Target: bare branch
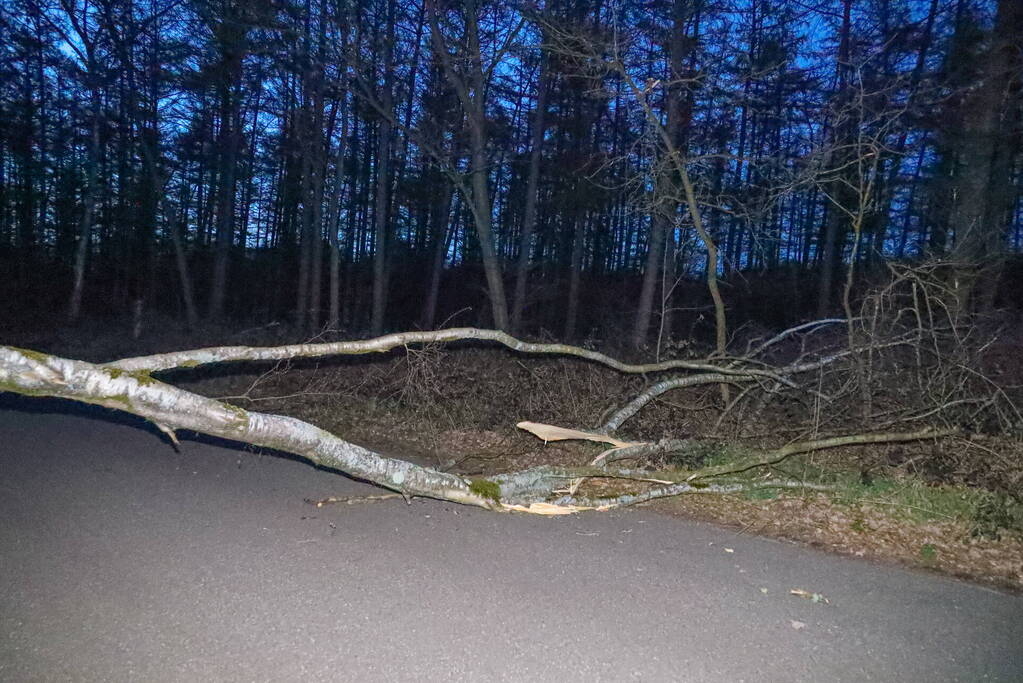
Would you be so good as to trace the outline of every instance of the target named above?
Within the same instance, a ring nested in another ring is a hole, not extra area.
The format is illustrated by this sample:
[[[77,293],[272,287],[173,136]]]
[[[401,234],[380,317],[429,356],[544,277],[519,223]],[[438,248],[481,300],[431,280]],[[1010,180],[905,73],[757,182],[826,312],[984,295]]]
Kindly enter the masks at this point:
[[[478,340],[496,342],[518,352],[529,354],[564,355],[586,359],[627,374],[642,374],[678,370],[713,372],[729,376],[781,378],[771,371],[753,368],[737,368],[723,367],[714,363],[673,360],[643,364],[629,364],[599,352],[572,345],[562,344],[525,342],[499,330],[475,328],[451,328],[434,331],[413,331],[384,335],[375,339],[314,344],[297,344],[273,347],[228,346],[207,348],[123,359],[106,364],[107,367],[130,371],[155,372],[177,368],[190,368],[213,363],[244,361],[264,361],[387,352],[397,347],[413,344]]]

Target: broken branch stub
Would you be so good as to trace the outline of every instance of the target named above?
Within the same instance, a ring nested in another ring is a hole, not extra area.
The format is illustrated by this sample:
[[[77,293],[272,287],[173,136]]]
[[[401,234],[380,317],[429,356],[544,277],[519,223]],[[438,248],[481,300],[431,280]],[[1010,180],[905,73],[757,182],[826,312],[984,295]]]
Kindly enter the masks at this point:
[[[616,448],[624,448],[641,445],[646,442],[628,442],[604,434],[589,432],[546,424],[527,421],[522,421],[515,426],[529,432],[546,442],[566,440],[584,440],[609,444]]]

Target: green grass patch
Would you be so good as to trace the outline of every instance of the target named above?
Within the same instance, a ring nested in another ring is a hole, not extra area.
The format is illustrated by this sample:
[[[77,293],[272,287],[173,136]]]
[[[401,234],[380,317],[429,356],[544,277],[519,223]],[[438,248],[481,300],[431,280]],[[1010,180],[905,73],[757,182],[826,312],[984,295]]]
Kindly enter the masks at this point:
[[[858,481],[858,475],[849,473],[838,481],[835,499],[841,503],[877,505],[889,509],[894,516],[917,522],[940,521],[953,521],[970,525],[974,535],[997,538],[1004,530],[1023,531],[1023,507],[1006,496],[973,487],[947,485],[929,485],[914,478],[878,478],[866,485]]]
[[[782,491],[781,489],[771,488],[754,488],[744,492],[744,496],[747,500],[758,501],[772,500],[777,498]]]
[[[937,558],[937,551],[934,545],[926,543],[921,546],[919,553],[920,559],[929,564],[933,563]]]
[[[932,485],[914,477],[874,476],[865,482],[860,471],[821,464],[806,456],[793,456],[771,469],[758,467],[739,474],[702,480],[708,483],[738,482],[753,485],[769,471],[774,478],[833,487],[828,494],[834,502],[846,505],[867,505],[884,511],[887,516],[913,523],[948,521],[967,525],[974,536],[997,539],[1004,531],[1023,533],[1023,506],[1011,497],[982,489],[960,485]],[[685,461],[690,467],[703,468],[742,467],[754,463],[760,456],[752,456],[748,450],[725,444],[708,443],[687,451]],[[783,494],[792,496],[797,491],[754,487],[743,494],[746,500],[771,500]]]

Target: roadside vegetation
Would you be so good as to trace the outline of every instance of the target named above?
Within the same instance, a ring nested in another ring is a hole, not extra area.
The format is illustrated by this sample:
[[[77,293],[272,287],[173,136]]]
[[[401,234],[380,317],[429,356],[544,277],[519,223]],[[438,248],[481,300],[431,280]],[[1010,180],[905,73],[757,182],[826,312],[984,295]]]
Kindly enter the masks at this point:
[[[614,428],[614,416],[665,380],[657,373],[624,373],[602,364],[569,355],[523,354],[480,341],[399,345],[384,353],[287,359],[274,362],[181,366],[160,376],[177,387],[245,409],[297,417],[380,454],[450,473],[481,486],[499,475],[545,467],[576,469],[614,464],[631,478],[581,477],[565,484],[576,500],[606,500],[653,491],[673,482],[692,482],[692,494],[705,493],[703,481],[734,488],[732,495],[675,495],[652,503],[663,511],[730,525],[737,531],[786,538],[853,555],[893,561],[1023,590],[1023,435],[1017,409],[1023,378],[1021,327],[1006,313],[960,323],[934,283],[922,281],[919,270],[897,273],[890,283],[862,297],[855,328],[840,320],[777,335],[751,329],[731,344],[748,352],[721,360],[697,339],[665,344],[665,355],[699,368],[701,361],[728,368],[769,345],[760,368],[775,373],[755,382],[734,383],[724,404],[718,380],[681,385],[656,394]],[[189,333],[118,335],[122,322],[100,330],[83,326],[26,336],[21,343],[51,353],[99,362],[214,345],[277,347],[294,340],[285,325],[270,325],[237,332],[209,329]],[[519,422],[582,431],[586,438],[542,441]],[[817,363],[816,371],[787,386],[780,369]],[[871,328],[861,353],[841,355],[866,325]],[[608,341],[593,339],[583,346],[628,355]],[[352,337],[326,331],[308,344]],[[600,441],[610,434],[634,450]]]

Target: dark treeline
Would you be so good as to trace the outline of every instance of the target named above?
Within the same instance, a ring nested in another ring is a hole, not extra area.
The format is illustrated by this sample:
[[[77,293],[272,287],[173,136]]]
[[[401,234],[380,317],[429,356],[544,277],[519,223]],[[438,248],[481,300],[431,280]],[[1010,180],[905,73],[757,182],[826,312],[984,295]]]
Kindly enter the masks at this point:
[[[715,290],[732,319],[779,323],[840,310],[845,272],[876,273],[886,261],[945,257],[969,272],[1023,245],[1020,193],[1023,5],[1019,0],[591,0],[463,0],[0,0],[0,256],[6,305],[56,310],[69,315],[124,313],[139,305],[187,320],[286,320],[307,332],[330,328],[373,332],[454,322],[578,337],[592,333],[624,335],[640,346],[658,334],[713,330]]]

